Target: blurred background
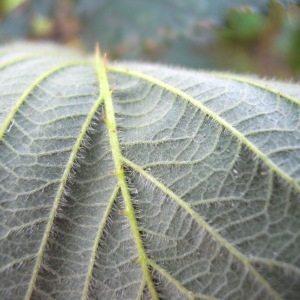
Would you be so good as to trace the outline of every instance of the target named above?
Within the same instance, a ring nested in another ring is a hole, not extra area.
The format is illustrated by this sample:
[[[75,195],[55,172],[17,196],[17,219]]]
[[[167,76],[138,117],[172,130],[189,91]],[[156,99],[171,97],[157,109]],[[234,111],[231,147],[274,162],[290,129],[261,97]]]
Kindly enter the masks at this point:
[[[0,44],[22,39],[31,40],[49,40],[83,50],[90,53],[98,41],[103,51],[107,52],[110,59],[144,61],[151,61],[197,69],[224,70],[242,73],[253,73],[274,78],[300,80],[300,0],[144,0],[0,0]]]

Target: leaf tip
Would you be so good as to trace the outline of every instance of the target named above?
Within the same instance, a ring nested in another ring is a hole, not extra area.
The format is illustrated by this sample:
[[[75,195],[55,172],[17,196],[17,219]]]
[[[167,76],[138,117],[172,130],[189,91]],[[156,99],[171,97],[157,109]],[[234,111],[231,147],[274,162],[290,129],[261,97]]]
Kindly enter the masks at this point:
[[[100,56],[101,58],[101,51],[99,43],[96,43],[95,48],[95,56],[99,58]]]

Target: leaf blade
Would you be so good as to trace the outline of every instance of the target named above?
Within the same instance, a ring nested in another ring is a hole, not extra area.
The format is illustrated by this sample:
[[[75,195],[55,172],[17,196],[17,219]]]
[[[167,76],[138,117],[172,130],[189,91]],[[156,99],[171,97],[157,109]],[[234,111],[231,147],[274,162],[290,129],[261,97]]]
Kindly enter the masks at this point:
[[[299,291],[299,192],[290,182],[282,178],[226,127],[234,129],[298,184],[297,146],[299,141],[299,122],[297,94],[298,86],[242,77],[218,78],[218,74],[201,73],[150,65],[120,63],[110,68],[108,79],[98,81],[95,62],[89,60],[82,66],[75,66],[54,74],[38,85],[18,109],[0,144],[0,240],[1,244],[0,263],[0,293],[3,298],[23,298],[30,282],[35,281],[31,271],[37,264],[36,257],[44,239],[45,245],[33,290],[32,298],[119,298],[162,297],[178,299],[188,298],[227,299],[297,299]],[[52,59],[48,53],[46,58],[13,64],[1,70],[0,77],[11,91],[16,81],[21,81],[31,61],[35,69],[42,60],[45,64],[38,70],[33,70],[16,92],[3,92],[0,106],[20,98],[20,91],[44,71],[46,62],[54,65],[69,60],[68,54],[60,60]],[[123,166],[121,179],[113,171],[115,165]],[[18,55],[5,55],[4,63],[17,60]],[[54,215],[49,237],[45,237],[46,228]],[[136,261],[137,256],[144,256],[144,266]],[[103,63],[99,62],[104,78],[106,72]],[[102,115],[102,105],[111,108]],[[129,220],[126,214],[128,207],[132,214]],[[115,72],[114,68],[123,70],[125,74]],[[55,198],[59,203],[54,210]],[[194,100],[187,102],[186,95]],[[114,135],[114,143],[109,143]]]
[[[150,76],[134,71],[129,70],[125,68],[112,67],[109,69],[113,72],[117,72],[122,74],[126,74],[135,77],[135,76],[150,82],[150,83],[155,84],[183,98],[191,103],[220,124],[240,140],[260,158],[267,165],[273,170],[281,177],[299,191],[300,191],[300,186],[294,178],[284,172],[271,160],[254,144],[230,124],[213,111],[209,109],[201,103],[196,100],[196,99],[181,91],[180,90]],[[300,103],[297,99],[283,95],[288,99],[296,104]],[[245,82],[253,84],[255,82],[243,79],[239,79],[239,81]],[[230,76],[226,76],[218,75],[224,77],[232,79],[237,80],[237,77]],[[275,93],[277,92],[272,89],[269,89],[270,92]]]

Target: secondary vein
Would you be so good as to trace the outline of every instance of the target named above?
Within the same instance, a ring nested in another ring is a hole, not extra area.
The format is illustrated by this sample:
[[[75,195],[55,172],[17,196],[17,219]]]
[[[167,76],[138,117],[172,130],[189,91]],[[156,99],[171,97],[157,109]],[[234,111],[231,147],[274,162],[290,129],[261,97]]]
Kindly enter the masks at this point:
[[[110,67],[109,70],[116,73],[120,73],[142,79],[148,82],[158,86],[176,95],[189,102],[196,107],[216,121],[222,126],[227,129],[230,133],[241,141],[245,145],[257,155],[266,165],[294,188],[298,191],[300,191],[300,186],[296,180],[286,173],[278,166],[274,162],[244,135],[216,113],[194,98],[183,91],[162,81],[151,76],[138,71],[135,71],[120,67]]]
[[[99,243],[104,231],[105,225],[109,217],[112,208],[118,193],[119,193],[119,186],[117,186],[114,190],[110,199],[108,203],[108,205],[103,217],[99,225],[99,226],[94,243],[92,250],[92,254],[90,260],[89,266],[86,279],[84,286],[82,295],[82,299],[88,299],[88,293],[91,282],[92,276],[92,271],[94,267],[95,262]]]
[[[251,264],[247,257],[246,257],[240,252],[235,248],[224,238],[217,232],[198,214],[192,209],[190,205],[185,202],[166,186],[162,183],[133,162],[122,156],[122,161],[128,166],[140,174],[145,178],[152,182],[153,184],[167,195],[181,207],[204,229],[211,235],[213,239],[219,243],[225,248],[243,264],[253,275],[262,285],[264,289],[268,291],[272,295],[274,299],[280,300],[281,298],[280,296],[269,284],[256,270]]]
[[[33,81],[32,83],[26,90],[18,100],[5,120],[3,124],[0,128],[0,141],[1,141],[5,133],[6,132],[18,111],[21,106],[29,96],[39,84],[53,74],[68,67],[77,66],[75,65],[86,64],[83,62],[74,61],[66,63],[60,64],[44,73]]]
[[[84,137],[92,120],[100,106],[103,98],[99,97],[89,112],[74,145],[68,161],[64,172],[60,181],[60,184],[51,210],[49,216],[48,222],[46,226],[45,232],[38,252],[36,262],[34,266],[32,275],[27,292],[25,298],[27,300],[31,299],[31,298],[42,262],[42,260],[50,234],[59,205],[70,173],[71,171],[78,152],[81,145]],[[19,107],[21,105],[37,85],[46,78],[52,74],[64,68],[79,65],[81,64],[77,62],[73,62],[57,66],[56,68],[52,69],[37,79],[23,95],[20,99]]]

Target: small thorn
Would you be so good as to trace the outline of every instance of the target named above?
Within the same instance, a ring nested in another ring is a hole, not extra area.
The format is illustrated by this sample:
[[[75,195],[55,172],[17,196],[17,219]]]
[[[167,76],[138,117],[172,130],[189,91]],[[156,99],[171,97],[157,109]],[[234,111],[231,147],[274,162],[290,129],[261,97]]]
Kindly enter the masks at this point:
[[[103,106],[102,105],[102,109],[101,116],[102,118],[105,123],[108,123],[108,120],[105,113]]]
[[[95,53],[96,57],[100,57],[101,56],[101,52],[100,48],[99,43],[96,43],[95,48]]]
[[[121,210],[119,210],[119,213],[123,215],[127,215],[126,216],[128,215],[128,211],[125,209]]]
[[[131,261],[134,263],[139,263],[139,258],[138,257],[134,259]]]
[[[123,172],[123,166],[124,165],[120,164],[119,168],[120,169],[115,172],[117,176],[122,174]]]
[[[105,52],[103,58],[104,69],[107,70],[107,55]]]

